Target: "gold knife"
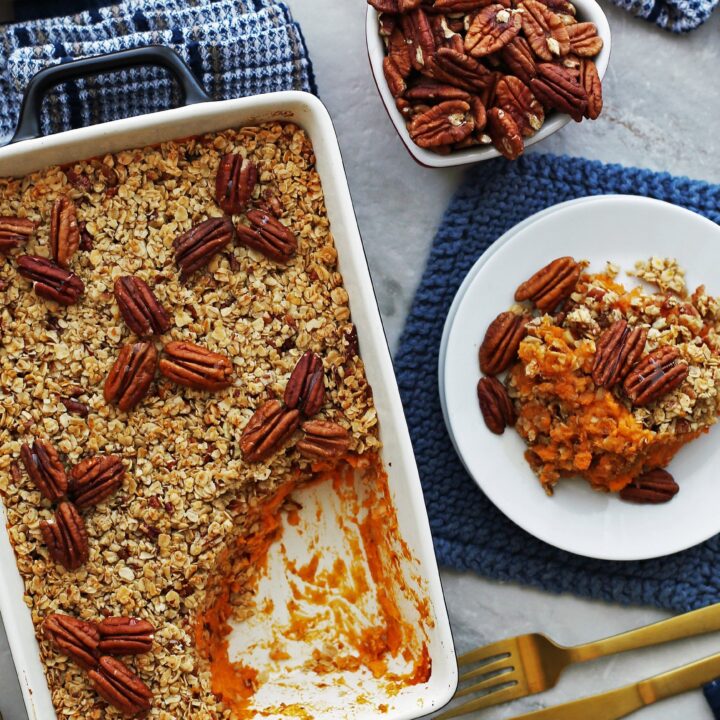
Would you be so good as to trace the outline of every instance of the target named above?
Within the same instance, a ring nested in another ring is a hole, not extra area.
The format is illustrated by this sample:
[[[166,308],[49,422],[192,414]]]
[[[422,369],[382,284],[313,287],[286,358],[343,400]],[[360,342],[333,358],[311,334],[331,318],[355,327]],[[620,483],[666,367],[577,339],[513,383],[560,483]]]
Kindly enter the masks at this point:
[[[698,688],[720,676],[720,653],[719,653],[627,686],[575,701],[514,717],[512,720],[587,720],[616,720],[627,716],[643,707],[690,690]]]

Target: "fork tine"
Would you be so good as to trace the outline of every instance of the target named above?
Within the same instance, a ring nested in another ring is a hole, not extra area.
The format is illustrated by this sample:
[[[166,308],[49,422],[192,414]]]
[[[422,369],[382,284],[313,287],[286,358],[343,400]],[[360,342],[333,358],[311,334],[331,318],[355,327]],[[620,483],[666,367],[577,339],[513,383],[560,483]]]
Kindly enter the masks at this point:
[[[487,707],[500,704],[523,696],[522,686],[516,684],[489,693],[479,698],[468,701],[439,715],[435,716],[433,720],[448,720]]]
[[[455,698],[482,691],[491,692],[498,686],[503,686],[509,683],[517,684],[518,680],[517,676],[513,668],[507,668],[508,672],[494,675],[492,677],[486,678],[472,685],[460,688],[456,693]]]
[[[502,640],[473,650],[461,655],[458,659],[459,667],[467,664],[489,660],[502,655],[511,655],[513,645],[507,640]]]
[[[472,669],[460,675],[459,682],[463,682],[473,678],[486,675],[506,668],[509,670],[514,669],[514,665],[512,656],[506,656]]]

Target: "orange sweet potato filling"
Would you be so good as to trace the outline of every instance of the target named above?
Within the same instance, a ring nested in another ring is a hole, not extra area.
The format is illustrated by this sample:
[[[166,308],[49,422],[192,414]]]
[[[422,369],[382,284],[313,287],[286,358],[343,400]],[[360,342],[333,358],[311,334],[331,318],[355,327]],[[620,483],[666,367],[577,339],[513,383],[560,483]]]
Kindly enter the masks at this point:
[[[519,349],[520,362],[511,369],[509,383],[515,389],[519,418],[516,428],[530,446],[525,455],[549,494],[559,477],[582,476],[596,489],[617,492],[647,469],[665,466],[683,445],[698,436],[698,432],[678,436],[660,435],[643,427],[611,391],[596,387],[590,375],[594,358],[594,347],[592,341],[584,341],[575,346],[562,328],[547,322],[532,332],[541,342],[524,340]],[[529,365],[534,372],[525,372]]]

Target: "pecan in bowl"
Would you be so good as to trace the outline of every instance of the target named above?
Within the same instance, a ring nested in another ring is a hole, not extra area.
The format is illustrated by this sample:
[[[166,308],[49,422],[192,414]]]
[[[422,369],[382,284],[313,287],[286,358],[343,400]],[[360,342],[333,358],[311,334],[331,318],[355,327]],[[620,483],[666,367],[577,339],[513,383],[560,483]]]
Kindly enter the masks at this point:
[[[413,157],[423,165],[442,167],[469,163],[501,156],[512,160],[520,156],[526,147],[562,128],[569,120],[596,119],[602,111],[602,79],[608,64],[610,39],[609,28],[603,12],[594,0],[555,3],[544,0],[504,0],[497,2],[474,0],[429,0],[419,3],[391,2],[387,0],[368,0],[367,42],[373,74],[392,121]]]

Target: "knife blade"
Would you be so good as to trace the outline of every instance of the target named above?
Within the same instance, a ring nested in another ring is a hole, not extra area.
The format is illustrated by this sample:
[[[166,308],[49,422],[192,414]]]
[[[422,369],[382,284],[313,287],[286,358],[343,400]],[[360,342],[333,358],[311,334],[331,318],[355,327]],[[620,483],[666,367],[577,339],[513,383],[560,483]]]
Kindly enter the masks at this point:
[[[514,717],[512,720],[576,720],[581,717],[585,720],[618,720],[646,706],[667,698],[702,686],[720,675],[720,653],[719,653],[627,686],[571,702]]]

